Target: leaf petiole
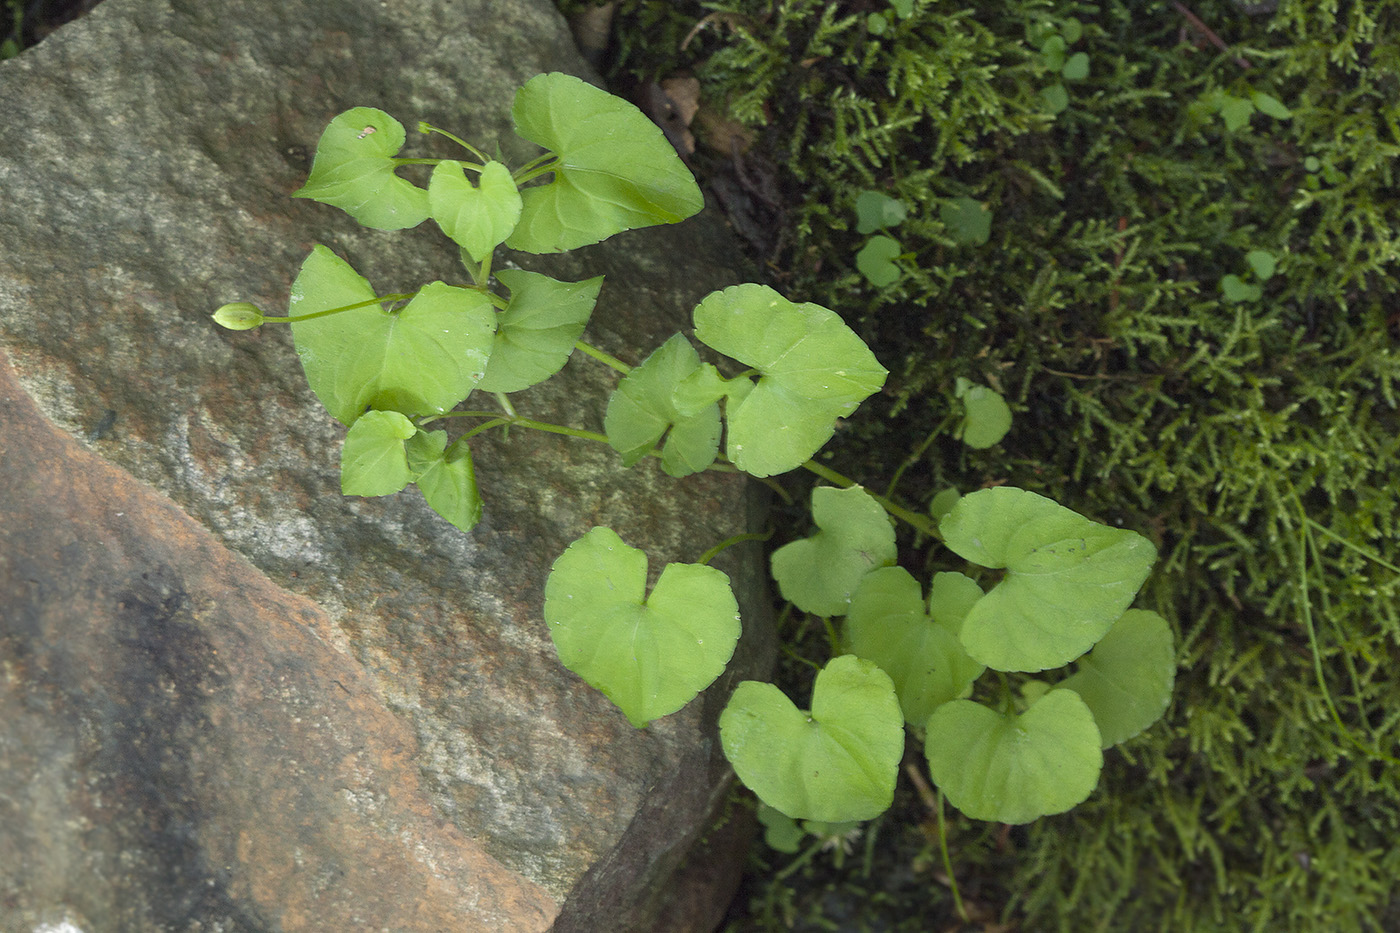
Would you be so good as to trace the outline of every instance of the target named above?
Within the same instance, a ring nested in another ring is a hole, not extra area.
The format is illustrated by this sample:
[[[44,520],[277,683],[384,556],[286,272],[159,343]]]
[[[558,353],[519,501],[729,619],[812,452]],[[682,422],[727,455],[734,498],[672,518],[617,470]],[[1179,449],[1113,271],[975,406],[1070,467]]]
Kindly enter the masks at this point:
[[[266,316],[261,320],[265,323],[294,323],[323,317],[342,312],[370,306],[409,300],[414,299],[418,292],[399,294],[390,294],[347,305],[301,315],[283,316]]]
[[[602,362],[617,371],[625,375],[631,372],[632,368],[620,360],[580,340],[575,342],[575,348],[588,355]]]
[[[466,149],[479,159],[483,164],[489,160],[481,151],[452,133],[420,120],[418,127],[420,133],[437,133],[446,137]],[[463,164],[481,171],[482,166],[464,162]]]
[[[939,537],[935,526],[931,519],[898,505],[886,497],[871,493],[867,490],[868,494],[886,510],[890,515],[907,523],[918,531],[931,537]],[[848,488],[858,485],[855,481],[827,467],[810,459],[800,466],[841,488]]]
[[[491,420],[470,430],[465,436],[473,436],[489,429],[501,426],[518,426],[573,437],[607,443],[607,436],[601,433],[544,422],[498,412],[478,411],[452,411],[417,421],[417,425],[421,427],[435,420],[456,417],[477,417]]]
[[[518,186],[522,186],[526,183],[537,178],[554,171],[561,162],[554,152],[547,152],[532,160],[513,172],[512,176]]]
[[[705,565],[722,551],[734,545],[747,541],[763,541],[771,537],[772,531],[764,533],[744,533],[732,536],[715,545],[703,553],[696,563]]]

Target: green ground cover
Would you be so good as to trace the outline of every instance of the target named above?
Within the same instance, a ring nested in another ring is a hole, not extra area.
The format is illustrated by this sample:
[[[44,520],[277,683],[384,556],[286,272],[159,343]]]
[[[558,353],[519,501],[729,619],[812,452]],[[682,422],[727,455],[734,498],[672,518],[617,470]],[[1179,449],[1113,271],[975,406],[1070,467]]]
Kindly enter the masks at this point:
[[[685,73],[698,79],[708,108],[751,129],[752,146],[707,154],[701,114],[694,165],[711,188],[737,180],[781,236],[753,247],[775,288],[840,311],[893,373],[876,411],[839,432],[832,466],[920,508],[942,489],[1006,483],[1041,492],[1089,516],[1148,534],[1164,556],[1139,603],[1172,621],[1180,647],[1176,697],[1165,720],[1107,757],[1103,783],[1085,805],[1012,831],[946,814],[949,855],[970,919],[958,921],[938,853],[936,818],[913,787],[843,855],[788,856],[762,847],[733,930],[1383,930],[1400,928],[1397,761],[1400,511],[1396,485],[1400,322],[1400,1],[1159,3],[1013,1],[973,6],[928,0],[621,2],[614,23],[608,77],[622,89]],[[958,377],[1000,390],[1014,410],[1010,434],[985,451],[955,441]],[[787,617],[790,671],[827,659],[822,626]],[[857,199],[873,191],[902,205],[860,226]],[[903,565],[919,566],[923,542],[900,540]]]

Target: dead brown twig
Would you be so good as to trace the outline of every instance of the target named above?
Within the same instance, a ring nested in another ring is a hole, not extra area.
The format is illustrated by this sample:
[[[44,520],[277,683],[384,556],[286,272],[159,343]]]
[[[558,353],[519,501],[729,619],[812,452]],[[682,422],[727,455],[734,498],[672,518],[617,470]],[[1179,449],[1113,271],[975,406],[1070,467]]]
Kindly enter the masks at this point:
[[[1169,0],[1172,6],[1198,31],[1209,41],[1223,52],[1230,52],[1229,47],[1223,40],[1179,0]],[[1243,69],[1248,69],[1252,67],[1251,63],[1236,54],[1233,59],[1236,64]]]

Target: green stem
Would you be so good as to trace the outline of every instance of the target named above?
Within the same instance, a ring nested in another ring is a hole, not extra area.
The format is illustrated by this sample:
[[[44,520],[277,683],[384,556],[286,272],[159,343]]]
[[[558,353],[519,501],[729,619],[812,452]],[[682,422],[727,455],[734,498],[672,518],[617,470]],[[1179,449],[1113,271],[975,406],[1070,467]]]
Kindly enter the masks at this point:
[[[274,316],[264,316],[263,323],[292,323],[324,317],[345,311],[353,310],[369,306],[412,299],[416,296],[417,292],[404,294],[391,294],[348,305],[306,314],[282,317]]]
[[[835,625],[830,618],[822,615],[821,620],[825,628],[828,639],[830,655],[834,658],[840,655],[840,638]]]
[[[786,867],[774,875],[774,881],[781,882],[790,876],[813,858],[823,845],[824,840],[817,838],[812,844]]]
[[[1302,519],[1306,525],[1339,543],[1358,554],[1395,573],[1400,573],[1400,568],[1386,561],[1376,554],[1355,544],[1348,539],[1328,529],[1304,515]]]
[[[1311,600],[1307,579],[1307,560],[1308,544],[1312,543],[1315,558],[1320,568],[1321,560],[1315,544],[1311,542],[1310,527],[1315,527],[1326,533],[1332,533],[1309,519],[1296,490],[1290,488],[1289,492],[1301,521],[1298,547],[1299,601],[1313,661],[1314,673],[1325,704],[1337,730],[1351,744],[1368,757],[1395,765],[1400,761],[1377,748],[1369,748],[1355,736],[1343,721],[1328,688],[1323,670],[1321,655],[1310,606]]]
[[[903,462],[896,470],[886,490],[886,497],[893,497],[899,482],[906,470],[918,462],[931,444],[946,428],[952,418],[946,418],[933,429],[920,444]]]
[[[588,355],[600,361],[624,375],[630,373],[632,368],[620,360],[580,340],[575,342],[575,348]]]
[[[560,163],[557,157],[553,152],[546,152],[515,171],[512,175],[513,179],[519,187],[534,179],[554,171]]]
[[[941,789],[937,791],[937,805],[936,810],[940,850],[945,871],[948,878],[956,912],[966,923],[971,921],[961,900],[948,848],[943,803],[943,793]]]
[[[479,159],[483,164],[490,161],[480,150],[453,134],[425,122],[419,122],[419,131],[427,133],[437,133],[444,136],[466,149]],[[480,171],[484,166],[470,166]],[[469,165],[471,163],[463,163]]]
[[[696,563],[703,565],[708,564],[710,560],[729,547],[747,541],[761,541],[766,540],[773,535],[771,531],[764,533],[745,533],[732,536],[728,538],[704,552]]]
[[[417,421],[419,427],[440,419],[458,417],[478,417],[490,419],[489,423],[473,428],[468,434],[474,435],[488,429],[500,426],[516,426],[605,443],[609,443],[606,434],[495,412],[483,411],[452,411]]]
[[[931,519],[896,504],[886,497],[866,491],[891,515],[907,523],[918,531],[931,537],[938,537]],[[811,459],[801,465],[810,472],[842,488],[848,488],[858,485],[855,481]]]
[[[485,432],[496,427],[504,426],[508,428],[513,422],[508,418],[496,418],[476,426],[465,432],[459,439],[469,438]]]

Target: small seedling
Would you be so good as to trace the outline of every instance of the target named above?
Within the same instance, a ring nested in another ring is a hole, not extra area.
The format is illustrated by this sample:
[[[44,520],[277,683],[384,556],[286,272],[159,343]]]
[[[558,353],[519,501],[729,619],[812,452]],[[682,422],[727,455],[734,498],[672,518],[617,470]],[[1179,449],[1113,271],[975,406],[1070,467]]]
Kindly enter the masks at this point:
[[[1061,79],[1042,89],[1040,93],[1047,110],[1052,114],[1059,114],[1069,107],[1069,91],[1065,83],[1086,80],[1090,71],[1089,55],[1083,51],[1071,53],[1068,49],[1082,39],[1083,27],[1079,21],[1071,17],[1057,23],[1047,20],[1038,21],[1026,30],[1028,39],[1038,49],[1040,65]]]
[[[880,235],[871,237],[856,255],[856,267],[872,284],[882,288],[891,285],[901,277],[902,273],[895,261],[902,256],[902,248],[898,241],[888,234],[890,229],[899,225],[908,216],[905,203],[879,192],[865,190],[856,199],[857,232],[866,234],[883,231]]]
[[[870,13],[866,19],[866,28],[871,35],[878,36],[886,34],[896,24],[896,16],[900,21],[910,18],[914,12],[915,0],[890,0],[891,9]]]
[[[1217,87],[1203,94],[1190,108],[1199,117],[1218,114],[1229,132],[1235,132],[1248,125],[1252,116],[1257,112],[1281,120],[1291,119],[1292,113],[1281,101],[1269,94],[1251,89],[1247,89],[1244,96],[1235,95]]]
[[[1262,284],[1274,275],[1276,268],[1276,259],[1272,254],[1264,250],[1255,249],[1248,252],[1245,257],[1254,281],[1250,281],[1248,273],[1245,277],[1229,274],[1222,277],[1221,288],[1227,300],[1235,303],[1259,301],[1262,296]]]

